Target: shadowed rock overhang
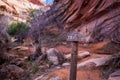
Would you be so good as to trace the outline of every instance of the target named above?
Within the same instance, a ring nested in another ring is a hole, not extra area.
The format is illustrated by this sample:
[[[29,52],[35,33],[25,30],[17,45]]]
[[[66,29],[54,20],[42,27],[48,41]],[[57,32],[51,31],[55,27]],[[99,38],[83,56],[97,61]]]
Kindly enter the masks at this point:
[[[38,30],[43,27],[55,24],[56,25],[65,29],[68,31],[76,31],[82,34],[90,36],[89,37],[89,41],[93,42],[97,42],[101,41],[105,39],[108,39],[117,43],[120,43],[120,1],[118,0],[54,0],[54,2],[50,9],[51,10],[49,10],[41,16],[41,15],[36,18],[32,21],[32,26],[36,26],[37,30]]]

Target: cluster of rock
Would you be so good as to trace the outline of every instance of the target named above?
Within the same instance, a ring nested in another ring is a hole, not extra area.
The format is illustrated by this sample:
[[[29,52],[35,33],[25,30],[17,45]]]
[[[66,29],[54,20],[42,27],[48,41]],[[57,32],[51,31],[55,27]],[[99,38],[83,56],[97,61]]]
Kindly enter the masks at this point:
[[[111,58],[111,56],[104,56],[106,57],[101,57],[91,58],[84,61],[84,59],[83,61],[78,63],[77,65],[77,69],[80,70],[88,70],[86,69],[90,70],[92,69],[92,70],[107,66],[108,66],[107,62],[109,62]],[[68,62],[71,58],[71,55],[69,54],[65,55],[61,55],[61,53],[57,50],[54,48],[52,48],[48,50],[47,51],[48,60],[53,62],[53,65],[58,66],[54,68],[61,69],[63,68],[61,67],[69,67],[70,66],[70,62]],[[116,73],[116,71],[110,74],[109,72],[108,80],[119,80],[120,77],[119,72],[120,72],[119,69]],[[80,59],[81,60],[85,58],[91,56],[90,52],[86,51],[79,51],[78,54],[78,61]],[[61,78],[57,76],[58,77],[51,77],[50,80],[63,80]],[[35,80],[43,79],[47,77],[39,76],[41,77],[36,78]],[[62,65],[60,68],[59,66],[62,59]],[[66,60],[67,58],[67,62],[65,61],[63,60]]]
[[[46,68],[47,63],[46,65],[40,65],[40,68],[43,69],[48,69],[49,67],[53,66],[54,69],[59,69],[66,68],[70,66],[70,64],[69,60],[71,59],[71,55],[70,54],[64,55],[59,51],[55,48],[49,48],[51,49],[46,50],[44,54],[48,55],[47,56],[48,65]],[[20,67],[18,67],[25,62],[24,61],[24,60],[16,60],[17,61],[14,61],[9,64],[5,64],[1,66],[0,67],[0,75],[1,79],[3,76],[3,80],[4,78],[7,79],[11,79],[15,80],[16,79],[18,80],[23,78],[26,79],[26,71]],[[88,59],[84,61],[84,60],[83,61],[78,63],[77,68],[79,70],[81,70],[92,69],[92,70],[96,68],[100,68],[99,67],[107,65],[106,62],[110,60],[111,59],[110,55],[109,57],[100,57],[96,58]],[[84,59],[88,57],[91,56],[90,52],[86,51],[78,51],[78,61],[80,58],[80,60]],[[109,75],[109,76],[108,80],[119,80],[120,75],[119,74],[120,71],[118,71],[120,70],[116,71]],[[61,78],[57,76],[58,77],[51,77],[51,79],[49,80],[62,80]],[[23,51],[28,49],[29,48],[22,47],[18,47],[13,49],[18,49],[23,50]],[[41,76],[37,78],[34,80],[39,80],[41,78],[43,79],[44,76]],[[29,72],[27,76],[29,76],[30,73]],[[21,62],[22,61],[23,61],[24,62],[23,63]]]

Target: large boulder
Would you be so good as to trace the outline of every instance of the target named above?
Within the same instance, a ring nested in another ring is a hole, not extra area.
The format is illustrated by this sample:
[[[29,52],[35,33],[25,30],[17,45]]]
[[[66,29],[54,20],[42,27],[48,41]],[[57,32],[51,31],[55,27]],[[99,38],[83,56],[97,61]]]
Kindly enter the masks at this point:
[[[63,67],[70,66],[70,63],[67,62],[65,63],[62,64]]]
[[[22,78],[20,77],[24,74],[24,70],[21,68],[15,65],[5,65],[7,66],[3,66],[0,70],[0,79],[5,80],[3,79],[8,80],[8,79],[12,80],[16,80],[17,79],[18,80],[20,78]]]
[[[90,52],[86,51],[79,51],[78,54],[78,60],[80,57],[80,59],[90,56]],[[69,55],[65,55],[66,60],[67,59],[71,59],[71,54],[67,54]]]
[[[77,67],[80,69],[84,67],[84,68],[87,67],[87,68],[90,67],[99,67],[107,64],[105,64],[109,59],[110,61],[110,57],[100,57],[102,58],[98,58],[90,59],[88,60],[78,64]]]
[[[63,63],[64,59],[64,55],[54,48],[52,48],[46,51],[47,55],[49,61],[53,63],[54,65],[58,65]]]
[[[108,80],[120,80],[120,70],[118,70],[116,71],[111,74],[110,75]]]

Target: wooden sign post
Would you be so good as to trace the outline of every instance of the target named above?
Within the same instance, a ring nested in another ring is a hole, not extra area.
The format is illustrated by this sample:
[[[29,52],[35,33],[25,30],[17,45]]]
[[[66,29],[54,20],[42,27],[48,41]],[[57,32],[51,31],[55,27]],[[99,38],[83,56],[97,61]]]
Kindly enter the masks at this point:
[[[72,34],[68,34],[67,39],[67,41],[71,41],[72,43],[72,47],[71,60],[70,73],[70,79],[68,80],[76,80],[77,68],[77,62],[78,48],[78,42],[84,42],[85,40],[85,36],[82,35],[77,33],[70,33]]]

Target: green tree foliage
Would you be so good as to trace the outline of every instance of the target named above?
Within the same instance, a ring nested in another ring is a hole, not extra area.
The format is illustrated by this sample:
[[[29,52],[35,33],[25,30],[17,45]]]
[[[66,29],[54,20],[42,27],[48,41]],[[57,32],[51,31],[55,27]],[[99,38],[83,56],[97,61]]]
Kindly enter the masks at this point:
[[[16,35],[17,35],[22,32],[27,31],[29,31],[30,27],[25,24],[26,23],[18,22],[14,22],[10,24],[7,30],[8,33],[13,36]]]

